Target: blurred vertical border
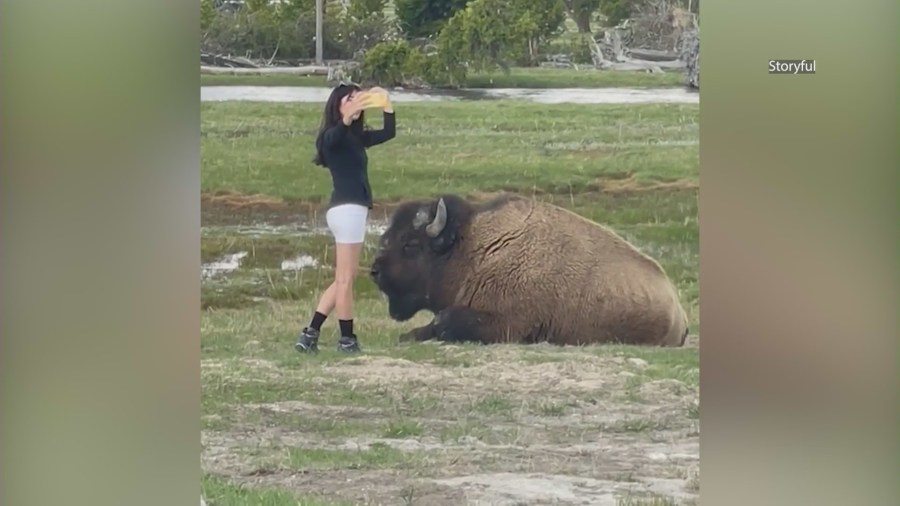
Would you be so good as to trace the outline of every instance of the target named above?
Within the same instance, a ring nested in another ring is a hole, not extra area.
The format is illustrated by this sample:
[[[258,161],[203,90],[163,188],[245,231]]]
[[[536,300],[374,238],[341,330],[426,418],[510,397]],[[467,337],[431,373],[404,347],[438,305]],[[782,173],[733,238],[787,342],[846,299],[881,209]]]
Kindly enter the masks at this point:
[[[0,194],[2,311],[0,316],[3,460],[1,504],[133,505],[196,504],[199,486],[199,147],[198,2],[17,2],[0,4],[0,45],[3,49]],[[898,159],[898,6],[889,2],[720,1],[703,6],[701,142],[701,294],[704,310],[701,379],[703,504],[768,504],[869,505],[897,504],[897,477]],[[769,75],[767,60],[816,58],[816,75]]]
[[[701,357],[701,503],[734,506],[772,504],[863,505],[898,504],[897,474],[898,324],[898,194],[898,4],[887,2],[759,1],[723,0],[703,5],[701,132],[701,299],[703,310]],[[816,74],[769,75],[768,60],[799,60],[815,58]]]
[[[0,366],[3,406],[0,410],[3,453],[0,505],[157,505],[197,504],[199,492],[199,77],[198,73],[199,1],[72,1],[4,1],[0,7],[2,134],[0,182],[2,298]]]

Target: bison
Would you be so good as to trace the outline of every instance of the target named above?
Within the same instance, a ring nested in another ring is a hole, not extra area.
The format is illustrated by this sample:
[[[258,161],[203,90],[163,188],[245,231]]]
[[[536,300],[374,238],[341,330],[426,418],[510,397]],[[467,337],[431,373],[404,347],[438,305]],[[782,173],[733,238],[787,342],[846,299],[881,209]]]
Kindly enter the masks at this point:
[[[400,336],[401,341],[479,342],[485,344],[508,342],[524,344],[542,342],[561,345],[616,343],[658,346],[683,346],[688,330],[688,321],[675,287],[659,264],[612,231],[563,208],[508,193],[478,205],[453,194],[434,200],[407,201],[397,208],[379,242],[379,251],[371,267],[370,276],[388,300],[390,316],[397,321],[407,321],[423,309],[435,314],[431,323]]]

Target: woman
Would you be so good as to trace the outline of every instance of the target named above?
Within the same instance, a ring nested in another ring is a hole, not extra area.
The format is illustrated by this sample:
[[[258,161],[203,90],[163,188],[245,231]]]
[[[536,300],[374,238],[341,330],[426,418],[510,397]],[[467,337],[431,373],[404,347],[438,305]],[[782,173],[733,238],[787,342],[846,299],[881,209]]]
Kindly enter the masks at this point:
[[[367,95],[379,93],[384,97],[383,111],[384,125],[382,130],[364,130],[364,108],[370,106],[370,102],[360,99],[362,90],[358,86],[341,84],[333,90],[325,106],[323,121],[316,140],[316,155],[313,163],[329,168],[333,182],[333,189],[326,221],[335,240],[336,264],[334,281],[323,293],[309,325],[302,330],[295,345],[298,352],[318,352],[318,339],[322,325],[332,310],[336,310],[341,334],[338,350],[348,352],[360,351],[358,340],[353,330],[352,304],[353,300],[352,289],[365,237],[367,218],[373,202],[367,171],[367,148],[383,143],[395,137],[395,116],[386,91],[380,88],[372,88]]]

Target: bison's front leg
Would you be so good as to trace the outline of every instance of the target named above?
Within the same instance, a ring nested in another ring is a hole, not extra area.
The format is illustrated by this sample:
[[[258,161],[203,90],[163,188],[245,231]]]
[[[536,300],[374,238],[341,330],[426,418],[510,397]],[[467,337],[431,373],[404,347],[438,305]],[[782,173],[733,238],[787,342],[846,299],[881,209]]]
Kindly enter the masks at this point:
[[[403,342],[424,341],[432,339],[434,337],[433,332],[433,322],[426,325],[412,330],[403,334],[399,338],[399,342]]]
[[[493,318],[491,314],[465,306],[454,306],[438,312],[431,324],[433,339],[445,342],[469,342],[486,343],[490,341],[488,333]]]
[[[414,329],[400,336],[400,342],[435,340],[445,342],[471,342],[486,343],[490,341],[487,334],[489,326],[493,319],[489,313],[472,309],[466,306],[454,306],[438,312],[430,324]]]

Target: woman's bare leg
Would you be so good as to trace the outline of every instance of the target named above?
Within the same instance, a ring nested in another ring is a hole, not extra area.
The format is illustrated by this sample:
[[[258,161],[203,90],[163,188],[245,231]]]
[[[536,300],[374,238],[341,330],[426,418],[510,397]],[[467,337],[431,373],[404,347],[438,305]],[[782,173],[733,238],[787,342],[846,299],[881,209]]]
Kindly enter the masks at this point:
[[[336,283],[332,282],[322,295],[319,300],[316,310],[319,313],[327,316],[334,310],[336,303]]]
[[[352,325],[353,321],[353,283],[357,275],[359,259],[362,251],[363,243],[354,244],[336,244],[335,301],[335,312],[340,323],[342,337],[353,337]]]
[[[308,326],[304,328],[298,337],[295,347],[298,351],[309,353],[314,353],[318,351],[318,340],[321,328],[328,315],[332,312],[336,304],[337,284],[333,281],[320,297],[314,314]]]
[[[316,352],[321,325],[332,311],[337,312],[341,333],[341,338],[339,342],[339,349],[343,351],[360,351],[353,329],[353,283],[357,275],[359,260],[364,244],[364,237],[360,238],[359,242],[337,242],[347,229],[345,223],[341,223],[338,216],[326,216],[329,226],[336,237],[335,250],[336,256],[335,277],[334,282],[325,290],[319,299],[314,316],[309,326],[304,329],[299,337],[295,347],[300,352]]]

